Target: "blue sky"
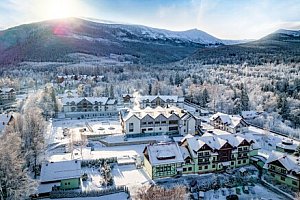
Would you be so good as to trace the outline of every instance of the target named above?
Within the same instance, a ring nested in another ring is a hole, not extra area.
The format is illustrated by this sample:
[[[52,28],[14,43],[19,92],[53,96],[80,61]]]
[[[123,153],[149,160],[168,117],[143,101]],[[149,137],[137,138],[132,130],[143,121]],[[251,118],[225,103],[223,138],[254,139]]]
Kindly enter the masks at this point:
[[[140,24],[148,26],[173,30],[184,30],[196,28],[207,32],[217,37],[225,39],[255,39],[263,36],[280,28],[296,29],[300,29],[300,0],[0,0],[0,28],[2,29],[25,23],[70,16],[94,18],[134,24]]]

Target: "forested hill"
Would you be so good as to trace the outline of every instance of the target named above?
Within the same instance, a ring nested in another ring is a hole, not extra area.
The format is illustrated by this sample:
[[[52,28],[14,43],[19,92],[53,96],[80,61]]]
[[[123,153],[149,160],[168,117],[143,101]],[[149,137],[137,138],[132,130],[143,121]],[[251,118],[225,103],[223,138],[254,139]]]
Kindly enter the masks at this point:
[[[259,40],[242,44],[233,45],[225,46],[220,46],[216,48],[210,48],[200,49],[195,53],[191,56],[184,60],[186,61],[191,62],[199,62],[205,64],[240,64],[247,63],[253,65],[259,65],[267,63],[300,63],[300,31],[279,30]]]
[[[182,59],[190,55],[200,48],[205,48],[205,46],[219,45],[223,45],[223,41],[208,34],[202,31],[195,29],[184,31],[172,31],[152,28],[140,25],[112,24],[100,23],[77,18],[70,18],[61,20],[53,20],[23,25],[8,29],[0,32],[0,64],[5,65],[11,63],[26,61],[69,61],[68,53],[82,53],[100,56],[109,56],[110,54],[123,55],[130,61],[142,63],[161,63],[177,61]]]

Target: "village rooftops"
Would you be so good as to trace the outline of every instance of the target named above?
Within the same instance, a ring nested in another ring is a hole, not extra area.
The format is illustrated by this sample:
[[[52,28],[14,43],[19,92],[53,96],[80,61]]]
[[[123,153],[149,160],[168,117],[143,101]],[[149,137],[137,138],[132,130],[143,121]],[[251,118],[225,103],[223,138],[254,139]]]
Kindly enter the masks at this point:
[[[0,93],[5,93],[14,92],[16,91],[12,88],[11,88],[3,87],[5,88],[0,88]]]
[[[179,146],[175,143],[171,142],[173,143],[161,143],[151,144],[146,146],[146,151],[148,152],[149,160],[152,166],[153,165],[159,165],[164,164],[177,163],[184,162]]]
[[[81,176],[81,165],[80,161],[74,160],[70,160],[72,161],[51,162],[46,162],[42,164],[41,173],[40,179],[41,183],[45,183],[58,181],[75,178],[80,178]]]
[[[275,161],[279,161],[286,170],[290,172],[291,171],[295,172],[298,175],[300,175],[300,158],[295,156],[289,155],[288,154],[275,151],[272,151],[264,166],[265,169],[267,169],[269,164]]]
[[[233,147],[238,147],[244,140],[248,142],[250,144],[254,142],[252,139],[248,139],[248,140],[240,135],[234,135],[230,134],[224,135],[216,135],[209,133],[205,133],[205,134],[199,137],[195,136],[193,137],[189,137],[185,139],[193,151],[191,151],[195,154],[193,155],[196,156],[195,152],[196,152],[202,147],[206,144],[207,145],[213,150],[218,150],[222,148],[226,143],[230,144]]]
[[[65,104],[73,102],[76,104],[77,104],[84,99],[85,99],[90,102],[94,104],[96,102],[101,102],[104,106],[109,100],[109,98],[107,97],[69,97],[71,98],[68,97],[64,98],[62,100],[63,105],[67,105]],[[110,103],[113,101],[108,102]]]
[[[180,118],[186,114],[187,112],[179,108],[174,106],[162,108],[162,107],[159,106],[155,108],[146,107],[145,109],[132,109],[125,111],[123,111],[123,117],[124,121],[125,121],[130,118],[130,117],[135,116],[140,119],[144,118],[147,114],[148,115],[154,119],[160,115],[162,114],[163,115],[168,118],[172,115],[175,114]]]
[[[144,101],[148,101],[150,102],[157,98],[159,98],[166,102],[170,101],[171,102],[184,102],[184,97],[175,96],[169,95],[151,95],[147,96],[143,96],[139,97],[140,102]]]
[[[230,115],[218,112],[218,113],[215,114],[210,117],[210,120],[213,121],[217,119],[218,118],[220,118],[223,124],[224,124],[230,127],[235,128],[241,121],[242,120],[243,120],[241,116],[237,115]]]

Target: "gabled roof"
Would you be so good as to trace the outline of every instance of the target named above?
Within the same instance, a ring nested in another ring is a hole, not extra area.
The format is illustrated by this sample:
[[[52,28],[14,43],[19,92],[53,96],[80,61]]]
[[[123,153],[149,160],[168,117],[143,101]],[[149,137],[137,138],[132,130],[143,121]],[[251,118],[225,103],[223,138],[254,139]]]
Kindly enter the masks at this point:
[[[219,112],[213,115],[209,118],[212,122],[213,121],[219,118],[222,122],[222,123],[234,128],[242,122],[246,124],[247,124],[243,119],[241,116],[237,115],[230,115]]]
[[[247,141],[246,138],[238,135],[227,134],[221,135],[216,135],[209,133],[204,133],[202,136],[198,137],[194,136],[186,138],[184,139],[186,140],[189,147],[194,153],[193,152],[194,157],[196,155],[195,152],[198,152],[200,148],[204,146],[204,145],[208,145],[211,149],[215,150],[219,150],[226,144],[228,144],[233,147],[238,147],[243,141]]]
[[[8,124],[12,117],[13,117],[12,114],[0,114],[0,133],[3,131]]]
[[[88,101],[93,104],[97,101],[97,102],[101,102],[103,105],[106,104],[107,104],[108,98],[106,97],[64,97],[62,100],[63,105],[66,105],[69,101],[69,103],[74,102],[76,104],[77,104],[81,101],[85,99]]]
[[[280,152],[272,151],[264,166],[264,168],[268,168],[268,164],[272,163],[276,161],[280,162],[284,168],[288,171],[293,171],[297,173],[298,174],[300,174],[300,164],[299,157],[297,158],[294,156],[285,154]]]
[[[149,95],[147,96],[142,96],[139,98],[140,102],[149,100],[149,102],[153,101],[154,99],[159,98],[165,102],[167,102],[167,100],[173,100],[173,102],[182,102],[184,101],[184,97],[181,97],[169,95]]]
[[[70,160],[72,161],[51,162],[42,163],[41,174],[40,179],[42,183],[45,182],[50,182],[57,181],[74,178],[80,178],[81,176],[81,165],[80,161],[74,160]]]

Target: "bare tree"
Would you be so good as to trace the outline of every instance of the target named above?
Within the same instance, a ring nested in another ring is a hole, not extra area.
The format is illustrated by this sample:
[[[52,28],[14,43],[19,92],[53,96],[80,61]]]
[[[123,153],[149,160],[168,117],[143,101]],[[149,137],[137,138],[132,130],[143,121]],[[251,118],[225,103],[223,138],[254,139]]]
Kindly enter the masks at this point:
[[[21,199],[26,199],[31,194],[35,192],[37,185],[29,176],[25,167],[25,161],[22,155],[21,150],[21,138],[15,133],[5,133],[0,139],[0,199],[6,199],[10,200]]]
[[[144,200],[176,200],[185,199],[186,195],[187,195],[186,188],[182,186],[179,185],[172,188],[168,189],[158,186],[152,186],[148,187],[146,186],[139,188],[139,190],[137,192],[137,199]]]

